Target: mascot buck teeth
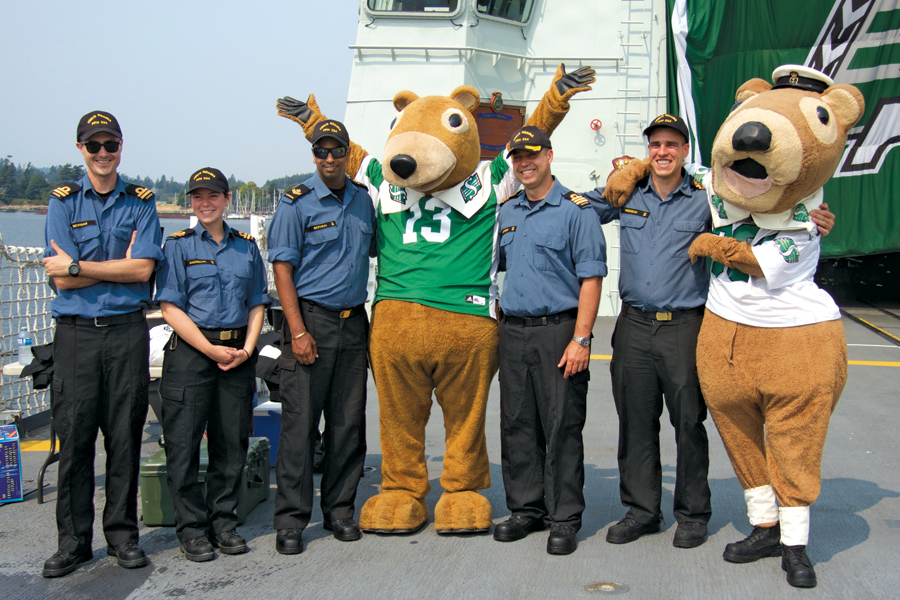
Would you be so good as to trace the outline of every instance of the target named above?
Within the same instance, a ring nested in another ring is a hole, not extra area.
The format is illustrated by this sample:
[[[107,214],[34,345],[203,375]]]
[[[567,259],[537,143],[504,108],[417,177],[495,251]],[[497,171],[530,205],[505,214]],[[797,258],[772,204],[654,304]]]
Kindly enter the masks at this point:
[[[368,187],[377,209],[378,283],[372,317],[370,352],[379,401],[383,476],[381,493],[369,499],[359,514],[362,531],[393,534],[416,532],[427,524],[428,514],[425,498],[430,490],[425,454],[425,427],[431,411],[432,392],[442,409],[447,441],[441,482],[444,492],[435,508],[435,530],[442,534],[488,531],[492,524],[490,502],[476,491],[491,486],[485,435],[485,412],[490,384],[498,368],[498,327],[496,319],[496,259],[494,241],[498,202],[513,194],[519,186],[503,153],[490,162],[480,162],[481,149],[474,112],[481,98],[472,86],[459,86],[448,96],[420,96],[405,90],[393,97],[398,113],[385,146],[383,164],[352,142],[347,170]],[[595,80],[593,68],[585,67],[567,74],[561,64],[551,86],[527,123],[552,133],[569,109],[568,100]],[[278,113],[299,123],[309,138],[316,123],[325,119],[311,94],[306,103],[287,97],[278,100]]]

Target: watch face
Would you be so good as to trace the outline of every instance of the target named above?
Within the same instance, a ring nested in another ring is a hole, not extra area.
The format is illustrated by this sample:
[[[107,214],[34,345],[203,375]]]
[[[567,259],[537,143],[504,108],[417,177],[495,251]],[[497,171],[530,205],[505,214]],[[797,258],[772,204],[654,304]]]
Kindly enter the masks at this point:
[[[77,277],[80,272],[80,265],[76,262],[74,262],[69,265],[68,270],[69,275],[75,277],[76,275]]]

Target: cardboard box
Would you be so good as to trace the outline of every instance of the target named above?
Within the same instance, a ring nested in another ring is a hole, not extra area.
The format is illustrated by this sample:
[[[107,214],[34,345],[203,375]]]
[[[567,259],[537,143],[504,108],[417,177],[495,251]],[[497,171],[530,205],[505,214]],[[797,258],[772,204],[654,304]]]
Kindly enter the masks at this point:
[[[0,504],[16,501],[22,501],[22,486],[20,445],[18,431],[15,425],[1,425],[0,430]]]
[[[140,464],[140,487],[142,519],[146,526],[175,526],[174,504],[168,488],[165,449],[154,454]],[[269,466],[270,447],[267,438],[255,437],[250,438],[246,465],[242,473],[238,503],[236,511],[239,525],[243,523],[250,512],[260,503],[268,499],[270,491]],[[200,454],[199,481],[203,483],[204,496],[206,492],[205,481],[208,460],[207,443],[204,439],[201,443]]]

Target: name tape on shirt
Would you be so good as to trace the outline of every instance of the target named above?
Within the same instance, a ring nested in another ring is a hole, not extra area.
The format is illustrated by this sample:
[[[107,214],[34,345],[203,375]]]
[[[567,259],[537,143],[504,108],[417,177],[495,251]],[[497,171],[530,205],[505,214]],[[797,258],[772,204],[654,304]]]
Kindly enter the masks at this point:
[[[650,213],[645,211],[626,207],[621,211],[627,214],[631,214],[647,218],[649,217]]]
[[[306,233],[312,232],[336,226],[336,221],[330,221],[330,222],[313,225],[306,227],[305,230]]]
[[[215,265],[217,263],[211,259],[190,259],[185,262],[185,266],[187,267],[207,264],[211,265]]]
[[[487,302],[485,297],[476,295],[466,295],[466,302],[481,306],[486,306]]]
[[[94,220],[85,220],[87,221],[82,221],[74,223],[71,224],[72,229],[78,229],[86,226],[93,225],[97,225],[97,222]]]

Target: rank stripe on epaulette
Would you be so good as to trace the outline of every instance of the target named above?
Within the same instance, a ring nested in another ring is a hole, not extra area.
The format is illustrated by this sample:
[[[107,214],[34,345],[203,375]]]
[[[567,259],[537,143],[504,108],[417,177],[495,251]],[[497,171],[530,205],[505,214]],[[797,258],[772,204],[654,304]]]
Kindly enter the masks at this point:
[[[286,191],[284,195],[294,200],[298,199],[312,190],[306,186],[302,184],[295,187],[288,191]]]
[[[509,200],[518,196],[523,193],[524,190],[520,190],[516,192],[516,193],[509,196],[503,200],[502,200],[500,204],[502,205],[503,204]]]
[[[691,178],[691,185],[696,189],[700,190],[704,190],[703,186],[700,182],[693,178]]]
[[[239,237],[249,241],[254,242],[256,241],[254,237],[246,233],[233,229],[232,228],[233,233]]]
[[[126,187],[126,193],[132,195],[136,196],[145,202],[149,201],[150,199],[154,198],[154,193],[148,188],[136,185],[137,184],[131,184]]]
[[[67,183],[56,188],[51,191],[51,195],[52,195],[59,199],[63,199],[70,195],[79,191],[82,189],[81,186],[75,183]]]
[[[97,222],[94,220],[85,220],[87,221],[75,222],[77,223],[72,223],[71,226],[74,229],[76,229],[90,225],[97,225]]]
[[[516,230],[516,226],[511,226],[504,228],[500,233],[501,236],[505,234],[510,232],[514,232]]]
[[[336,221],[332,221],[328,222],[309,226],[305,228],[305,233],[313,232],[319,230],[336,226]]]
[[[211,259],[190,259],[185,261],[185,267],[207,264],[212,265],[216,265],[215,261]]]
[[[175,239],[192,235],[196,232],[192,227],[187,229],[183,230],[170,234],[166,239]]]
[[[648,212],[636,209],[626,207],[622,209],[623,213],[637,215],[645,218],[649,217],[650,213]]]
[[[590,204],[589,200],[578,194],[572,191],[571,191],[563,195],[568,199],[574,203],[578,206],[583,209],[589,206]]]
[[[363,189],[368,190],[368,189],[367,185],[352,178],[350,178],[351,183],[352,183],[358,186]]]

